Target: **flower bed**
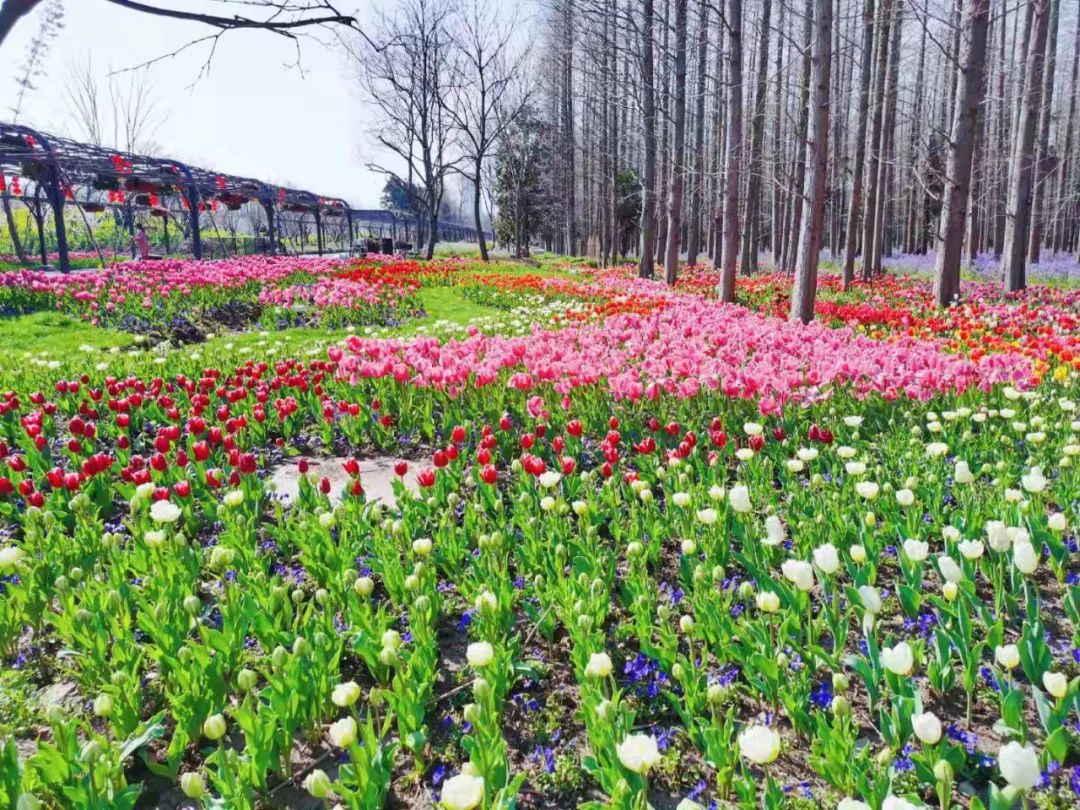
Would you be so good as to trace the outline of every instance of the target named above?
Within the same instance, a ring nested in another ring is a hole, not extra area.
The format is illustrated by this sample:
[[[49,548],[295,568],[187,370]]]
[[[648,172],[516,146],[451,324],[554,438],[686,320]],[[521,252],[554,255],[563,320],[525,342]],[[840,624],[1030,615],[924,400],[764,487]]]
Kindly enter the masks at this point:
[[[22,742],[0,747],[0,790],[9,804],[108,808],[158,803],[163,784],[205,807],[298,806],[301,792],[348,807],[545,808],[642,805],[676,795],[683,806],[827,807],[1008,806],[1020,793],[1046,807],[1075,806],[1080,757],[1076,735],[1080,632],[1077,375],[1058,353],[956,351],[955,335],[929,336],[927,320],[806,327],[611,272],[576,282],[521,282],[560,308],[637,306],[511,337],[476,330],[461,339],[352,339],[326,356],[234,358],[221,348],[126,360],[125,373],[18,370],[0,399],[0,650],[21,712],[0,726]],[[352,310],[408,300],[416,274],[316,266],[232,275],[222,295],[251,288],[264,305]],[[1046,340],[1045,319],[1064,321],[1074,303],[1062,292],[991,306],[1009,341]],[[360,457],[394,455],[399,478],[416,476],[419,498],[397,483],[395,510],[366,501]],[[343,457],[342,500],[304,458]],[[285,507],[265,472],[296,463],[300,483]],[[72,695],[45,705],[34,690]],[[776,282],[754,277],[763,301]],[[876,307],[866,289],[857,306]]]

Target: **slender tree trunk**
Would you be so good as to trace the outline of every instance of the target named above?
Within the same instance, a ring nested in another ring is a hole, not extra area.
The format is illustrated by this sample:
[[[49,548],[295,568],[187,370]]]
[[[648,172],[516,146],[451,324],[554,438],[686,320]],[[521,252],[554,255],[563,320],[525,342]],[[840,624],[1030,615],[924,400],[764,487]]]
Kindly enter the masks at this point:
[[[702,0],[700,5],[699,32],[697,55],[697,67],[698,71],[695,103],[694,172],[691,188],[691,210],[688,230],[687,265],[691,266],[697,264],[697,255],[701,247],[702,207],[705,166],[704,128],[706,91],[707,29],[709,18],[708,0]]]
[[[728,10],[726,23],[729,37],[729,84],[730,88],[728,104],[723,241],[721,261],[721,282],[720,297],[723,302],[733,302],[735,298],[735,285],[740,235],[738,209],[740,185],[740,168],[742,145],[742,0],[728,0],[727,6]]]
[[[670,189],[669,194],[667,239],[665,255],[665,281],[672,286],[677,278],[681,241],[683,195],[685,168],[686,80],[687,19],[687,0],[676,0],[675,51],[675,84],[673,140]]]
[[[1039,261],[1044,228],[1043,227],[1049,176],[1048,165],[1051,159],[1049,155],[1049,141],[1055,78],[1059,7],[1060,0],[1050,0],[1050,14],[1042,92],[1038,142],[1037,146],[1029,244],[1029,262],[1033,264]]]
[[[803,68],[800,87],[799,106],[799,121],[795,144],[796,155],[795,162],[795,169],[791,192],[791,201],[788,224],[788,234],[785,244],[785,257],[783,262],[785,271],[793,273],[795,269],[804,198],[802,192],[804,188],[807,156],[806,148],[809,122],[809,99],[811,83],[814,4],[817,0],[806,0],[803,45]]]
[[[829,127],[832,48],[832,0],[814,0],[814,18],[813,75],[810,102],[811,118],[807,151],[808,172],[804,192],[806,199],[800,232],[797,275],[793,287],[790,320],[807,323],[813,319],[819,261],[822,237],[827,170]]]
[[[641,93],[644,130],[644,168],[642,208],[640,222],[640,235],[639,276],[643,278],[654,277],[656,226],[656,107],[655,101],[653,37],[654,19],[654,0],[643,0],[642,45],[642,88]]]
[[[874,79],[873,106],[869,140],[867,144],[866,177],[866,203],[863,221],[861,251],[861,275],[864,280],[870,280],[873,272],[873,243],[877,209],[879,164],[881,157],[879,148],[881,140],[884,118],[886,78],[888,71],[888,57],[893,0],[883,0],[879,7],[875,51],[876,63]]]
[[[1077,97],[1080,93],[1080,26],[1078,26],[1074,46],[1073,59],[1069,89],[1069,104],[1066,116],[1064,144],[1061,163],[1058,168],[1058,184],[1055,198],[1057,213],[1055,224],[1053,247],[1056,252],[1067,249],[1066,237],[1069,231],[1069,212],[1072,206],[1067,196],[1070,171],[1077,157],[1073,154],[1076,117]]]
[[[1040,112],[1045,55],[1050,12],[1050,0],[1031,0],[1033,12],[1031,32],[1024,69],[1024,96],[1021,106],[1010,170],[1009,195],[1006,216],[1005,242],[1003,256],[1006,290],[1017,291],[1026,288],[1026,266],[1031,216],[1031,203],[1034,172],[1036,126]]]
[[[481,199],[482,191],[482,158],[478,157],[475,162],[475,172],[473,180],[473,187],[474,195],[473,206],[474,222],[476,230],[481,260],[485,262],[489,261],[488,248],[482,225]]]
[[[874,25],[874,0],[865,0],[863,14],[862,60],[860,70],[860,92],[856,119],[855,150],[845,243],[845,251],[842,272],[842,283],[845,291],[854,279],[854,270],[855,258],[858,246],[858,231],[862,206],[863,172],[866,150],[866,136],[870,89],[873,61]]]
[[[25,263],[27,258],[23,244],[18,231],[10,201],[10,193],[6,190],[0,196],[10,237],[12,241],[15,254],[21,263]]]
[[[763,170],[762,160],[768,83],[768,59],[770,32],[771,0],[762,0],[755,95],[748,170],[749,174],[742,248],[742,272],[751,273],[757,266],[759,233],[761,220],[760,205]]]
[[[950,150],[946,173],[946,186],[941,220],[942,226],[936,260],[935,295],[938,306],[946,307],[959,297],[962,251],[972,169],[974,140],[984,93],[984,79],[990,0],[967,0],[964,18],[965,38],[958,83],[958,107],[950,139]]]
[[[872,273],[880,273],[882,269],[882,258],[887,252],[890,206],[889,181],[892,158],[898,88],[899,50],[901,42],[902,6],[899,2],[893,7],[892,42],[890,46],[888,74],[881,142],[879,148],[877,195],[875,207],[874,237],[872,255],[873,260]]]

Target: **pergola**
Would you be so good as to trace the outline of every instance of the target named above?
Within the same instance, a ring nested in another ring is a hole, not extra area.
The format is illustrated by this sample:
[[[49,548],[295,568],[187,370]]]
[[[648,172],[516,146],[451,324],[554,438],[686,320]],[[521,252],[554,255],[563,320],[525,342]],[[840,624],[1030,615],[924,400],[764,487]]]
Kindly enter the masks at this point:
[[[104,211],[101,201],[79,200],[76,191],[108,193],[108,206],[139,206],[166,216],[165,198],[177,198],[190,223],[192,255],[199,260],[203,255],[199,216],[223,206],[235,211],[246,203],[257,202],[266,211],[269,253],[276,253],[282,213],[312,214],[316,229],[316,243],[319,254],[325,251],[325,219],[345,218],[350,247],[355,239],[354,225],[394,225],[400,221],[390,211],[353,209],[343,200],[204,169],[172,159],[134,154],[91,145],[44,133],[27,126],[0,122],[0,173],[26,177],[35,182],[52,209],[56,235],[59,270],[66,271],[70,268],[64,209],[69,202],[86,210]],[[439,223],[440,233],[457,239],[476,239],[476,229],[454,223]]]

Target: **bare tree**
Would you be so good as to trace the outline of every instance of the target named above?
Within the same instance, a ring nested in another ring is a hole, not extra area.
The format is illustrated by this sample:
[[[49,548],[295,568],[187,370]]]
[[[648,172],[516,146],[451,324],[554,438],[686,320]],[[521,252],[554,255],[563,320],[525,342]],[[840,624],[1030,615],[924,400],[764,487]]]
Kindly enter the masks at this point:
[[[222,4],[236,8],[238,12],[230,15],[205,13],[185,8],[179,0],[163,5],[158,2],[142,2],[138,0],[96,0],[143,14],[208,26],[213,32],[190,41],[165,56],[172,56],[195,45],[205,44],[209,47],[208,66],[221,37],[230,31],[243,30],[261,30],[277,34],[299,45],[299,37],[310,29],[325,28],[348,28],[362,32],[355,16],[341,13],[335,8],[335,0],[217,0]],[[32,12],[42,0],[0,0],[0,46],[19,20]],[[78,0],[82,2],[94,2],[95,0]]]
[[[855,149],[846,233],[844,259],[842,269],[842,283],[845,289],[850,285],[854,278],[854,266],[858,242],[858,231],[862,206],[863,172],[866,150],[867,121],[873,63],[874,21],[874,0],[864,0],[862,49],[860,73],[860,90],[856,120]]]
[[[1034,173],[1036,128],[1040,114],[1043,84],[1043,76],[1049,20],[1050,0],[1031,0],[1032,21],[1024,69],[1024,88],[1009,172],[1009,194],[1007,206],[1003,256],[1006,290],[1017,291],[1026,288],[1026,269]]]
[[[721,261],[721,285],[720,296],[722,301],[733,302],[735,297],[735,281],[740,237],[738,208],[740,188],[740,169],[742,142],[742,0],[728,0],[726,26],[729,38],[729,86],[726,156],[723,238]]]
[[[528,48],[515,48],[515,31],[522,22],[516,14],[507,15],[500,12],[491,0],[470,0],[469,5],[460,13],[454,43],[458,53],[452,64],[455,70],[449,91],[445,96],[446,112],[455,129],[461,160],[459,170],[473,185],[473,215],[482,261],[488,261],[488,252],[482,225],[481,207],[484,164],[499,140],[529,103],[533,93],[522,86],[523,73],[529,53]]]
[[[640,230],[639,277],[653,278],[655,260],[657,179],[656,104],[654,78],[654,0],[643,0],[643,18],[641,34],[641,99],[644,133],[644,168]]]
[[[687,0],[676,0],[675,43],[675,58],[674,127],[671,164],[671,174],[668,203],[668,219],[665,258],[665,279],[668,284],[674,284],[677,278],[681,241],[683,196],[685,168],[686,88],[687,18]]]
[[[749,173],[745,221],[743,226],[742,271],[748,273],[756,269],[760,226],[760,204],[763,174],[762,153],[764,140],[768,83],[768,63],[770,32],[771,0],[762,0],[757,60],[757,71],[748,169]]]
[[[91,144],[136,153],[148,153],[156,150],[154,136],[167,117],[160,107],[145,70],[109,75],[104,90],[94,69],[91,57],[82,66],[70,65],[67,71],[64,92],[68,114],[77,132],[77,137]]]
[[[791,319],[807,323],[813,319],[819,261],[821,248],[828,152],[832,48],[832,0],[814,0],[814,17],[813,74],[810,101],[811,118],[807,151],[808,171],[805,188],[806,203],[803,212],[798,253],[798,269],[792,293]]]
[[[358,61],[360,83],[378,116],[371,131],[374,140],[403,163],[408,187],[418,182],[428,223],[425,255],[431,259],[438,236],[438,221],[447,175],[457,167],[451,151],[454,132],[448,111],[453,47],[447,27],[452,11],[446,0],[405,0],[392,16],[382,16],[376,36],[381,43],[371,47],[366,41],[350,51]],[[399,172],[373,163],[371,169],[399,177]]]
[[[960,267],[965,231],[965,220],[968,207],[975,135],[984,94],[984,71],[989,13],[989,0],[968,0],[964,13],[965,42],[958,84],[958,105],[950,141],[950,151],[946,174],[947,187],[942,215],[942,227],[936,261],[935,297],[939,306],[948,306],[958,296],[960,287]]]

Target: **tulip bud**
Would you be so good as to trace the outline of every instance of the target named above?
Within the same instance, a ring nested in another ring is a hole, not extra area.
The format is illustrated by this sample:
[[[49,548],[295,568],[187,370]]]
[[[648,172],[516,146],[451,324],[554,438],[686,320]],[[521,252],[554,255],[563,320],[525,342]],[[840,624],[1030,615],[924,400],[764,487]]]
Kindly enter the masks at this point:
[[[847,691],[850,685],[849,679],[844,673],[839,672],[832,674],[832,684],[834,691],[838,693]]]
[[[93,703],[93,711],[95,716],[102,717],[108,717],[113,713],[114,705],[112,697],[108,694],[102,693],[97,696]]]
[[[933,771],[935,779],[940,783],[946,785],[951,785],[954,778],[954,772],[952,766],[947,760],[941,759],[934,766]]]
[[[216,741],[220,739],[225,735],[227,728],[225,718],[220,714],[215,714],[206,718],[202,727],[203,736],[212,741]]]
[[[473,683],[473,692],[474,696],[478,701],[483,700],[491,694],[491,685],[485,678],[479,677]]]
[[[287,649],[281,645],[275,647],[272,653],[271,658],[272,665],[276,671],[283,668],[287,662],[289,653]]]
[[[258,682],[258,674],[252,670],[245,668],[240,671],[237,676],[238,685],[243,692],[251,692],[255,690]]]
[[[303,782],[303,786],[312,797],[318,799],[326,799],[329,795],[332,788],[332,784],[326,773],[320,769],[315,769],[304,778]]]
[[[463,710],[463,717],[465,721],[474,725],[480,720],[480,707],[475,703],[468,703]]]
[[[111,684],[118,687],[123,685],[128,682],[128,674],[121,670],[117,670],[110,674],[110,680]]]
[[[185,612],[192,616],[198,615],[201,607],[201,601],[196,595],[187,595],[183,601],[183,608]]]
[[[292,653],[298,657],[302,657],[309,654],[311,650],[311,646],[304,637],[298,636],[295,640],[292,649]]]
[[[710,704],[717,704],[721,702],[725,695],[726,691],[723,686],[717,683],[709,685],[707,692],[707,699]]]
[[[187,772],[180,777],[180,786],[182,791],[187,798],[195,799],[199,799],[206,795],[206,787],[202,776],[197,772]]]
[[[80,762],[87,765],[93,764],[100,758],[103,752],[101,744],[96,740],[91,740],[84,744],[80,752]]]
[[[833,698],[831,705],[831,709],[834,715],[838,717],[849,716],[852,710],[850,703],[847,698],[842,695],[838,695]]]
[[[374,585],[373,581],[370,577],[364,576],[356,579],[353,585],[354,592],[358,595],[365,598],[370,596],[373,590]]]

